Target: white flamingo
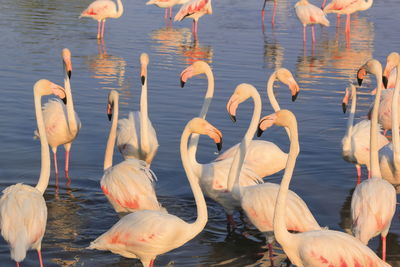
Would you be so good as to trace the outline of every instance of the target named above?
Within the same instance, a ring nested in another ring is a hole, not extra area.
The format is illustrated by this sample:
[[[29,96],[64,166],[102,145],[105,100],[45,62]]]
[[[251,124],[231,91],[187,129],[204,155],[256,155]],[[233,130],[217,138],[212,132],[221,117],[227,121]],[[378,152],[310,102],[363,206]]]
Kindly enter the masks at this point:
[[[70,80],[72,69],[70,49],[64,48],[62,51],[62,55],[64,70],[64,84],[67,102],[66,105],[58,99],[50,99],[43,107],[43,116],[46,130],[47,140],[53,152],[55,172],[58,176],[57,155],[56,157],[58,145],[64,145],[65,151],[65,173],[68,179],[69,163],[69,154],[72,143],[76,138],[81,127],[81,123],[77,113],[74,111],[74,107],[70,84]]]
[[[182,4],[181,5],[186,3],[190,0],[148,0],[150,1],[146,2],[146,5],[155,5],[161,8],[165,8],[165,14],[164,18],[167,19],[167,18],[172,19],[172,10],[173,6],[180,4]],[[168,14],[168,9],[169,11],[169,17]]]
[[[188,159],[188,153],[187,149],[189,136],[193,133],[209,135],[217,144],[218,149],[221,149],[222,136],[219,130],[203,119],[199,118],[195,118],[188,122],[182,134],[180,146],[181,159],[194,196],[197,208],[197,219],[192,223],[188,223],[176,216],[170,214],[157,211],[144,210],[135,212],[125,216],[108,231],[99,237],[89,245],[89,249],[107,250],[129,258],[139,258],[144,266],[153,266],[155,258],[159,255],[181,246],[199,234],[204,228],[207,222],[208,218],[206,203],[196,177],[192,171]]]
[[[119,150],[125,159],[130,158],[136,158],[145,161],[150,166],[157,152],[159,144],[158,143],[156,132],[148,116],[147,87],[147,66],[149,63],[149,58],[146,53],[142,53],[140,57],[141,71],[141,80],[142,86],[140,104],[140,111],[130,112],[128,119],[121,119],[118,121],[117,144]]]
[[[289,232],[286,225],[287,199],[288,190],[299,151],[297,124],[295,116],[289,110],[281,110],[270,116],[269,122],[264,121],[264,127],[268,127],[274,124],[280,126],[289,128],[291,137],[290,148],[288,159],[278,195],[275,208],[273,225],[275,237],[292,263],[298,267],[313,266],[366,266],[387,267],[391,266],[378,258],[371,249],[352,236],[342,232],[323,229],[294,234]]]
[[[370,177],[370,159],[369,155],[370,145],[370,130],[371,124],[370,120],[365,119],[353,125],[356,108],[357,96],[357,92],[356,87],[352,84],[350,84],[350,88],[348,87],[346,88],[346,92],[342,102],[343,111],[346,112],[348,102],[350,97],[352,98],[351,109],[348,120],[346,133],[342,140],[342,157],[347,161],[354,164],[356,168],[357,172],[357,184],[361,183],[361,165],[366,165],[368,172],[368,177]],[[379,132],[378,135],[378,149],[380,149],[384,146],[389,143],[386,137]]]
[[[133,158],[126,159],[116,165],[112,166],[112,161],[116,137],[116,131],[118,118],[119,104],[119,93],[113,89],[108,96],[107,114],[112,122],[105,153],[104,164],[104,173],[101,182],[101,188],[108,199],[114,208],[116,212],[131,212],[145,209],[150,210],[165,211],[158,202],[154,188],[154,183],[156,178],[154,174],[147,166],[146,162]]]
[[[63,88],[47,80],[42,79],[36,82],[33,88],[34,94],[35,110],[38,130],[40,135],[41,149],[41,169],[38,184],[34,187],[20,183],[10,186],[3,190],[3,194],[0,200],[0,223],[1,233],[3,237],[9,244],[11,252],[11,258],[16,261],[18,267],[20,262],[24,260],[28,249],[36,249],[38,253],[40,267],[43,266],[41,251],[41,242],[45,232],[47,217],[47,208],[43,195],[48,185],[50,173],[50,157],[49,148],[45,132],[46,132],[41,107],[41,96],[53,94],[64,99],[66,95]]]
[[[371,125],[370,158],[371,178],[358,185],[353,192],[351,206],[351,211],[353,223],[352,230],[355,236],[365,244],[374,236],[381,234],[382,240],[382,259],[385,260],[386,256],[386,236],[389,230],[396,208],[396,192],[393,186],[387,181],[382,178],[381,171],[379,166],[378,147],[378,115],[379,105],[382,87],[382,68],[380,63],[376,59],[371,59],[364,64],[359,70],[357,76],[361,81],[367,73],[371,73],[376,76],[377,84],[377,92],[375,96],[374,107],[372,114]]]
[[[261,109],[261,98],[256,88],[248,84],[241,84],[236,89],[227,104],[227,109],[230,116],[235,116],[239,104],[250,98],[254,100],[254,107],[253,114],[250,125],[244,137],[241,142],[233,161],[228,177],[228,190],[232,192],[233,197],[240,202],[242,208],[252,223],[262,232],[266,234],[271,263],[272,263],[272,244],[274,239],[273,234],[273,218],[276,200],[278,193],[279,185],[271,183],[266,183],[244,187],[239,187],[240,179],[240,173],[248,147],[254,135],[257,130],[257,126],[260,119]],[[289,202],[287,206],[288,217],[286,219],[287,229],[301,232],[315,230],[320,230],[321,228],[304,202],[296,193],[289,191]],[[268,117],[261,119],[259,133],[263,128],[264,120],[268,121]]]

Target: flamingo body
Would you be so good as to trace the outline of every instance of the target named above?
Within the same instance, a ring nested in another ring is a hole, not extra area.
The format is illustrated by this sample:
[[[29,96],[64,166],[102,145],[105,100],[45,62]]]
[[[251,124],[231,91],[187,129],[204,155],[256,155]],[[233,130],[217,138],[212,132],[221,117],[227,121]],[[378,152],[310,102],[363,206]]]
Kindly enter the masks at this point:
[[[367,1],[363,0],[333,0],[333,1],[326,5],[323,10],[326,13],[331,13],[344,14],[348,15],[358,11],[361,11],[366,9],[369,8],[364,5],[368,2],[372,2],[372,0]]]
[[[305,26],[309,24],[320,24],[324,26],[328,27],[330,23],[326,17],[325,13],[318,7],[309,3],[307,0],[301,0],[295,4],[295,11],[297,16],[301,23]]]
[[[184,19],[185,18],[191,18],[196,21],[201,17],[206,14],[212,14],[212,11],[211,0],[192,0],[183,5],[176,15],[174,19],[176,21],[180,21]]]
[[[383,129],[387,131],[388,129],[389,131],[392,127],[392,104],[393,94],[394,88],[390,88],[383,91],[382,90],[378,114],[378,123],[381,124]],[[372,103],[368,114],[369,118],[370,117],[372,113],[373,105]],[[389,81],[389,86],[390,84],[390,79]],[[400,101],[399,99],[399,103],[400,105]],[[399,114],[400,116],[400,112],[399,110]]]
[[[0,200],[0,221],[1,233],[5,240],[10,244],[11,254],[11,258],[17,262],[23,261],[26,256],[26,251],[29,249],[35,249],[40,251],[41,247],[41,242],[45,232],[47,217],[47,209],[45,201],[41,192],[37,189],[31,186],[18,183],[18,184],[10,186],[3,190],[3,194]]]

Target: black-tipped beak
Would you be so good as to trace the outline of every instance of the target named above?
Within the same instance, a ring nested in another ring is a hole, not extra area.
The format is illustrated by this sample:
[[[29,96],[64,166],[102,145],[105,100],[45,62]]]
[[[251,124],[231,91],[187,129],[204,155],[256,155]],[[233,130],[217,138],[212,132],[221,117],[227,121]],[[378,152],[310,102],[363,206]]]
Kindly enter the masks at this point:
[[[360,87],[362,84],[363,79],[357,78],[358,84]]]
[[[218,143],[216,143],[218,151],[219,153],[222,149],[222,138],[221,141]]]
[[[387,89],[388,83],[388,78],[385,76],[383,76],[382,79],[383,84],[385,89]]]
[[[297,93],[294,95],[292,95],[292,102],[294,102],[297,98],[299,92],[295,92]]]
[[[72,71],[68,71],[67,74],[69,79],[70,79],[72,75]]]
[[[112,114],[107,114],[109,120],[110,122],[112,118]]]
[[[183,88],[185,84],[185,83],[181,78],[180,82],[181,88]]]
[[[234,122],[236,122],[236,116],[234,115],[229,114],[230,119]]]
[[[347,108],[347,104],[346,103],[342,103],[342,107],[343,113],[346,113]]]
[[[66,106],[67,103],[67,98],[65,97],[61,99]]]
[[[258,126],[257,133],[257,137],[261,137],[261,136],[264,131],[259,127]]]
[[[142,75],[141,78],[141,82],[143,86],[145,82],[145,76]]]

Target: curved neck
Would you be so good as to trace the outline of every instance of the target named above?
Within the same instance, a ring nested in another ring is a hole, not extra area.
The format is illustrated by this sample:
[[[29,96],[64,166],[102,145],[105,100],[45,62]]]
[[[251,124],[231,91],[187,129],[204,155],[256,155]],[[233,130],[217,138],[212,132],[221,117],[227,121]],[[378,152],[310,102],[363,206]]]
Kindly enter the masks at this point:
[[[260,96],[256,90],[253,90],[251,96],[253,98],[254,104],[253,115],[248,129],[240,144],[239,148],[234,158],[229,172],[228,179],[228,190],[231,191],[235,198],[240,198],[240,175],[241,169],[243,164],[247,149],[257,129],[261,114],[262,105]]]
[[[393,152],[394,166],[397,172],[398,171],[400,170],[400,142],[399,127],[398,108],[398,104],[400,85],[400,79],[397,77],[400,77],[400,67],[398,66],[396,67],[397,71],[395,88],[393,93],[392,104],[392,136]]]
[[[276,72],[277,74],[276,70],[273,74],[271,74],[268,80],[267,85],[267,95],[270,103],[275,113],[276,112],[280,110],[280,108],[279,104],[275,97],[273,90],[273,86],[276,79]],[[290,138],[290,134],[288,129],[285,126],[285,130]]]
[[[202,108],[200,112],[199,117],[205,119],[214,94],[214,77],[211,68],[207,67],[204,73],[207,77],[208,85]],[[201,165],[197,162],[196,158],[196,154],[200,136],[199,134],[192,134],[190,138],[189,147],[189,151],[188,153],[191,165],[195,170],[199,170],[201,169]]]
[[[123,5],[121,1],[122,0],[117,0],[118,11],[117,12],[113,18],[117,18],[121,17],[121,14],[122,16],[124,10]]]
[[[355,87],[352,87],[352,97],[351,108],[347,124],[347,129],[345,143],[344,141],[343,148],[345,150],[350,150],[351,148],[351,139],[353,126],[356,109],[357,95],[357,93]]]
[[[299,146],[297,124],[295,120],[291,119],[288,126],[291,137],[290,142],[290,148],[286,165],[284,173],[277,198],[274,215],[273,226],[275,237],[278,242],[285,248],[285,244],[293,244],[292,240],[294,237],[294,235],[288,232],[286,225],[286,204],[289,187],[296,161],[298,155],[300,150]]]
[[[107,143],[105,154],[103,169],[105,170],[112,166],[113,160],[113,155],[116,137],[116,133],[118,117],[119,107],[118,99],[114,97],[113,101],[112,122]]]
[[[77,125],[72,95],[70,83],[70,79],[69,78],[66,70],[64,65],[64,83],[65,91],[67,102],[66,106],[67,110],[67,114],[68,118],[67,118],[69,130],[71,134],[75,134],[77,131]]]
[[[38,91],[38,87],[37,89],[35,85],[34,90],[34,95],[35,111],[38,129],[40,138],[41,146],[41,167],[40,176],[36,188],[43,194],[48,186],[50,174],[50,156],[48,143],[44,124],[42,111],[41,104],[41,95]]]
[[[382,87],[382,67],[379,72],[375,74],[377,82],[377,89],[375,97],[371,120],[370,143],[370,159],[371,177],[377,177],[382,178],[381,173],[379,165],[378,146],[378,133],[379,129],[378,124],[378,114],[381,95]]]
[[[146,77],[145,80],[144,84],[142,85],[140,103],[140,148],[141,152],[145,151],[149,151],[149,140],[148,136],[149,132],[148,113],[148,102],[147,85],[148,77]],[[147,66],[145,66],[146,70],[146,74],[147,72]]]
[[[207,206],[197,178],[194,174],[190,165],[188,158],[188,153],[187,146],[190,134],[190,131],[187,125],[183,132],[181,137],[180,150],[182,163],[193,193],[195,200],[197,208],[197,217],[195,221],[191,224],[193,228],[189,234],[191,239],[204,229],[208,219]]]

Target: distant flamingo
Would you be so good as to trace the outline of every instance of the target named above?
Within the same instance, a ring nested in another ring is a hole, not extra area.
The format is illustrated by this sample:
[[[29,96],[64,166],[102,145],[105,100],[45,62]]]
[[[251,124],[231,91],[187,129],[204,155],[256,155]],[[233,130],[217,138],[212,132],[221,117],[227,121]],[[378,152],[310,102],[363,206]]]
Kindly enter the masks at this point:
[[[279,189],[279,185],[271,183],[266,183],[243,187],[239,186],[240,180],[239,174],[246,156],[247,149],[254,135],[257,130],[257,126],[260,120],[261,110],[261,98],[256,88],[248,84],[240,84],[230,98],[227,104],[227,111],[231,117],[236,115],[236,110],[239,104],[250,98],[254,100],[254,107],[253,114],[250,125],[236,152],[228,177],[228,190],[232,192],[233,197],[241,202],[241,206],[252,223],[256,226],[258,230],[266,234],[271,263],[272,263],[272,244],[274,240],[273,231],[273,218],[276,200]],[[302,199],[295,193],[289,190],[289,202],[287,209],[289,215],[286,220],[287,227],[291,230],[302,232],[321,229],[317,222]]]
[[[205,200],[196,177],[192,171],[188,158],[188,140],[191,133],[203,134],[211,137],[217,144],[218,150],[221,150],[222,135],[219,130],[203,119],[199,118],[195,118],[188,122],[182,134],[180,146],[181,159],[194,196],[197,208],[197,219],[192,223],[188,223],[174,215],[157,211],[144,210],[135,212],[125,216],[108,231],[99,237],[89,245],[89,249],[107,250],[129,258],[139,258],[144,266],[153,266],[155,258],[159,255],[181,246],[199,234],[204,228],[208,219],[207,208]]]
[[[121,119],[118,121],[117,142],[118,149],[123,155],[124,159],[131,158],[139,159],[145,161],[149,168],[157,152],[159,146],[156,132],[148,116],[147,91],[147,66],[149,63],[149,58],[146,53],[142,53],[140,57],[141,71],[141,80],[142,86],[140,104],[140,111],[129,112],[129,118],[125,119]]]
[[[355,236],[365,244],[374,236],[381,234],[382,240],[382,259],[386,260],[386,236],[389,230],[391,222],[396,209],[396,192],[393,186],[387,181],[382,178],[379,162],[378,151],[378,112],[382,86],[382,68],[380,63],[376,59],[371,59],[364,64],[359,70],[357,74],[357,79],[361,82],[367,73],[371,73],[376,76],[377,84],[377,92],[375,96],[374,107],[372,114],[371,125],[370,158],[371,178],[356,186],[352,196],[351,209],[353,223],[352,230]]]
[[[396,186],[397,189],[400,189],[400,146],[399,123],[399,101],[400,79],[400,59],[395,67],[392,68],[396,70],[396,83],[395,88],[392,93],[391,113],[392,125],[392,142],[384,147],[379,151],[379,155],[380,167],[382,173],[382,177],[386,180],[392,184]],[[398,59],[400,58],[399,54],[395,53]]]
[[[352,236],[342,232],[323,229],[294,234],[289,232],[286,225],[287,199],[288,190],[299,151],[298,133],[296,117],[289,110],[281,110],[263,120],[263,128],[268,128],[274,124],[280,126],[289,128],[291,138],[290,143],[290,149],[287,163],[279,191],[275,208],[273,225],[275,237],[292,263],[298,267],[313,266],[380,266],[389,267],[390,265],[379,259],[371,249]]]
[[[40,135],[41,147],[41,169],[38,184],[34,187],[20,183],[10,186],[3,190],[3,194],[0,200],[0,223],[1,233],[3,237],[9,244],[11,252],[11,258],[16,261],[18,267],[20,262],[24,260],[28,249],[36,249],[38,253],[40,267],[43,267],[41,251],[41,242],[45,232],[47,217],[47,208],[43,195],[48,185],[50,173],[50,156],[41,106],[41,96],[53,94],[61,98],[65,99],[66,96],[63,88],[47,80],[38,80],[33,87],[34,94],[35,110],[38,130]]]
[[[153,4],[161,8],[165,8],[165,14],[164,18],[167,19],[167,18],[172,19],[172,7],[178,4],[184,4],[188,2],[190,0],[151,0],[147,2],[146,1],[146,5],[150,5]],[[168,9],[169,11],[169,17],[168,14]]]
[[[105,153],[104,164],[104,173],[101,182],[101,187],[104,193],[114,208],[116,212],[131,212],[144,209],[148,210],[165,211],[158,202],[155,192],[153,184],[156,178],[153,172],[147,166],[146,162],[133,158],[128,158],[116,165],[112,166],[112,161],[114,148],[116,137],[116,131],[118,118],[119,100],[119,93],[113,89],[108,96],[107,114],[112,122]]]
[[[359,122],[353,126],[354,118],[356,110],[357,92],[356,87],[352,84],[349,85],[351,86],[346,88],[346,92],[342,103],[343,111],[346,112],[346,108],[350,97],[352,98],[351,109],[348,120],[346,133],[342,140],[342,155],[345,160],[351,163],[355,164],[357,171],[357,184],[361,183],[361,165],[366,165],[369,174],[368,177],[370,177],[370,159],[369,155],[370,145],[370,130],[371,124],[370,120],[365,119]],[[378,150],[384,146],[389,143],[386,137],[379,132],[378,135]]]
[[[366,0],[368,1],[362,0],[332,0],[332,2],[327,5],[322,9],[326,13],[337,13],[338,15],[342,14],[346,14],[347,15],[346,22],[346,27],[345,31],[350,33],[350,17],[352,13],[359,11],[363,11],[368,9],[372,6],[373,2],[373,0]]]
[[[320,24],[324,26],[328,27],[330,24],[325,14],[321,9],[316,6],[309,3],[308,0],[301,0],[296,3],[294,7],[295,7],[296,14],[298,18],[303,25],[303,42],[306,43],[306,26],[311,23],[312,35],[312,42],[314,43],[315,41],[314,24]]]
[[[197,34],[198,22],[199,18],[206,14],[212,14],[212,11],[211,0],[190,0],[190,1],[183,5],[176,15],[174,19],[174,21],[181,21],[185,18],[192,18],[193,20],[192,32],[195,40],[196,38],[197,40]]]
[[[273,12],[271,22],[273,26],[275,23],[276,10],[277,4],[277,0],[273,0],[274,2]],[[265,8],[267,0],[264,0],[264,2],[263,7],[261,13],[262,11],[262,20],[264,20],[265,10]]]
[[[87,9],[82,12],[79,18],[84,17],[90,17],[98,21],[98,26],[97,39],[101,39],[104,38],[104,28],[106,19],[111,18],[118,18],[122,16],[124,9],[121,0],[117,0],[118,10],[114,2],[110,0],[96,0],[89,5]]]
[[[62,56],[64,67],[64,83],[67,102],[66,105],[58,99],[52,99],[45,104],[43,108],[43,115],[48,142],[53,151],[55,172],[58,176],[57,149],[59,145],[64,145],[65,151],[65,173],[68,179],[69,165],[69,154],[72,143],[76,138],[81,127],[81,123],[77,113],[75,112],[70,83],[71,71],[72,71],[71,54],[70,50],[65,47],[62,51]]]

